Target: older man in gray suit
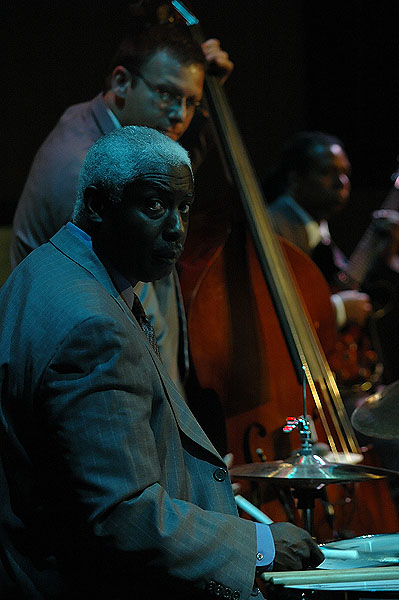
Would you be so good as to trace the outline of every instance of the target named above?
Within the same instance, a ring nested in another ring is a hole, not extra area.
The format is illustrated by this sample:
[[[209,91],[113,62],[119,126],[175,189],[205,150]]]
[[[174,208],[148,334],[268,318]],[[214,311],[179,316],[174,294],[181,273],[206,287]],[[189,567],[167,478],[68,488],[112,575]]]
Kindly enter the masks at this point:
[[[207,62],[215,65],[226,75],[234,67],[217,40],[209,40],[201,46],[191,40],[189,35],[178,27],[164,24],[151,26],[128,36],[122,41],[107,73],[104,92],[89,101],[69,107],[38,150],[32,165],[14,216],[10,256],[12,269],[36,247],[50,239],[71,217],[75,200],[79,172],[88,149],[102,135],[126,125],[140,125],[157,129],[175,140],[183,138],[183,145],[189,149],[191,158],[196,157],[197,162],[204,149],[204,138],[201,128],[207,120],[197,109],[202,97],[204,77]],[[188,367],[188,346],[186,338],[184,311],[177,274],[173,273],[155,284],[143,282],[137,292],[154,327],[163,359],[172,378],[182,394]],[[192,119],[196,125],[189,129]]]
[[[99,139],[90,150],[82,169],[73,223],[68,223],[51,240],[31,253],[13,272],[0,292],[0,346],[1,386],[0,437],[2,441],[0,471],[2,501],[0,505],[0,594],[2,598],[156,598],[170,594],[172,598],[249,598],[258,591],[255,585],[256,568],[298,568],[320,562],[321,554],[308,533],[290,524],[260,525],[238,518],[227,468],[178,393],[158,355],[152,331],[133,290],[138,281],[148,281],[168,275],[183,249],[193,195],[193,177],[187,153],[175,142],[153,129],[126,126]]]

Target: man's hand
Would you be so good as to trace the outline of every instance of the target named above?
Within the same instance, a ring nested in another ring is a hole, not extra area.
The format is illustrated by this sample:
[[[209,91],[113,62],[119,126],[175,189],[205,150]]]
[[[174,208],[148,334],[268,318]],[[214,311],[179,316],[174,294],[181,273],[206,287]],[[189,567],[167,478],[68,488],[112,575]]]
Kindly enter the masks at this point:
[[[308,532],[290,523],[280,522],[282,523],[274,523],[270,525],[271,532],[274,540],[276,553],[275,556],[273,570],[276,571],[301,570],[310,567],[314,568],[324,560],[324,556]]]
[[[363,327],[372,310],[372,307],[369,296],[356,290],[346,290],[338,293],[344,303],[345,307],[347,322],[350,323],[355,323]]]
[[[203,42],[201,46],[205,57],[210,66],[210,73],[218,75],[222,84],[227,80],[233,70],[234,66],[233,62],[230,60],[227,52],[221,49],[219,40],[213,38]]]

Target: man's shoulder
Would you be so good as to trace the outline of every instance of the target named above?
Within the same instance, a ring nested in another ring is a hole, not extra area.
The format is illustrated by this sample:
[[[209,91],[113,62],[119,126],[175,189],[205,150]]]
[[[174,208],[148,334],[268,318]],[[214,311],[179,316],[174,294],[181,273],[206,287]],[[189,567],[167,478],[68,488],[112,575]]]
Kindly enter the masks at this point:
[[[301,208],[291,196],[283,195],[275,199],[269,206],[269,212],[272,218],[275,223],[288,225],[295,224],[302,224],[304,221]]]
[[[63,150],[76,152],[76,147],[80,145],[89,148],[103,133],[105,125],[109,125],[110,119],[101,95],[89,101],[72,105],[66,109],[39,149],[38,156],[41,153],[46,152],[51,148],[57,148],[62,144]]]
[[[269,209],[271,213],[277,213],[296,214],[297,210],[298,210],[299,206],[296,202],[291,196],[285,194],[279,196],[269,205]]]
[[[74,203],[77,182],[81,166],[89,148],[102,134],[104,125],[111,127],[111,122],[101,95],[90,101],[68,107],[57,123],[40,146],[34,158],[21,198],[24,216],[27,211],[26,206],[31,206],[29,214],[35,213],[42,210],[44,214],[41,218],[45,223],[53,217],[53,213],[58,206],[66,206],[61,221],[57,221],[57,226],[61,226],[69,216]],[[50,202],[51,215],[44,216]],[[49,236],[39,241],[43,242],[47,240]],[[42,207],[42,202],[46,203],[46,207]]]
[[[105,268],[94,253],[87,246],[64,226],[46,243],[33,250],[12,272],[4,287],[13,287],[17,290],[26,289],[26,305],[35,304],[38,297],[51,298],[51,312],[61,307],[69,306],[69,310],[80,315],[82,299],[86,297],[93,297],[99,305],[106,298],[112,306],[115,302],[112,298],[113,286]]]

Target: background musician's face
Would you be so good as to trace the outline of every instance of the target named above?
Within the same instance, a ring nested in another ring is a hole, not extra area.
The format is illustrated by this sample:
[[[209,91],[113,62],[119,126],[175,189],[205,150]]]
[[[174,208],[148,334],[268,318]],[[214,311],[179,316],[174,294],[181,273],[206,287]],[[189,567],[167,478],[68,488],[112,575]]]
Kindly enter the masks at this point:
[[[306,173],[297,174],[295,198],[315,220],[328,219],[342,209],[349,199],[351,187],[350,178],[351,166],[345,151],[337,143],[328,146],[316,145],[311,149],[309,167]]]
[[[175,141],[179,139],[188,127],[195,113],[195,106],[201,101],[205,74],[203,65],[194,63],[186,65],[181,63],[166,50],[158,50],[142,67],[140,73],[134,76],[134,86],[132,87],[131,75],[128,76],[123,108],[118,115],[122,125],[128,125],[132,124],[150,127],[162,132]],[[170,97],[166,103],[163,99],[164,95]],[[125,76],[128,72],[124,69]]]

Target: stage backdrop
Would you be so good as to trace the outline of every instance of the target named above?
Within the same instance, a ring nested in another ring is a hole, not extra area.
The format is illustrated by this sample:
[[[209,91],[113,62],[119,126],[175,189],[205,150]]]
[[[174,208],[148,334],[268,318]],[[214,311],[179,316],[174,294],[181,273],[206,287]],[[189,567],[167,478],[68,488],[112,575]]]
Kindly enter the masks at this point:
[[[205,35],[219,37],[237,66],[226,89],[259,176],[272,167],[281,144],[296,131],[303,129],[322,129],[338,135],[345,141],[353,166],[353,191],[351,203],[332,228],[338,242],[349,252],[368,223],[371,211],[377,207],[389,187],[399,148],[399,122],[397,78],[399,50],[397,30],[399,5],[377,0],[340,0],[322,2],[310,0],[192,0],[191,5],[200,18]],[[94,96],[102,87],[103,77],[125,19],[128,2],[61,1],[55,0],[30,3],[5,1],[2,8],[3,40],[6,56],[3,74],[2,110],[3,128],[2,190],[0,224],[9,225],[31,161],[37,148],[67,106]]]

